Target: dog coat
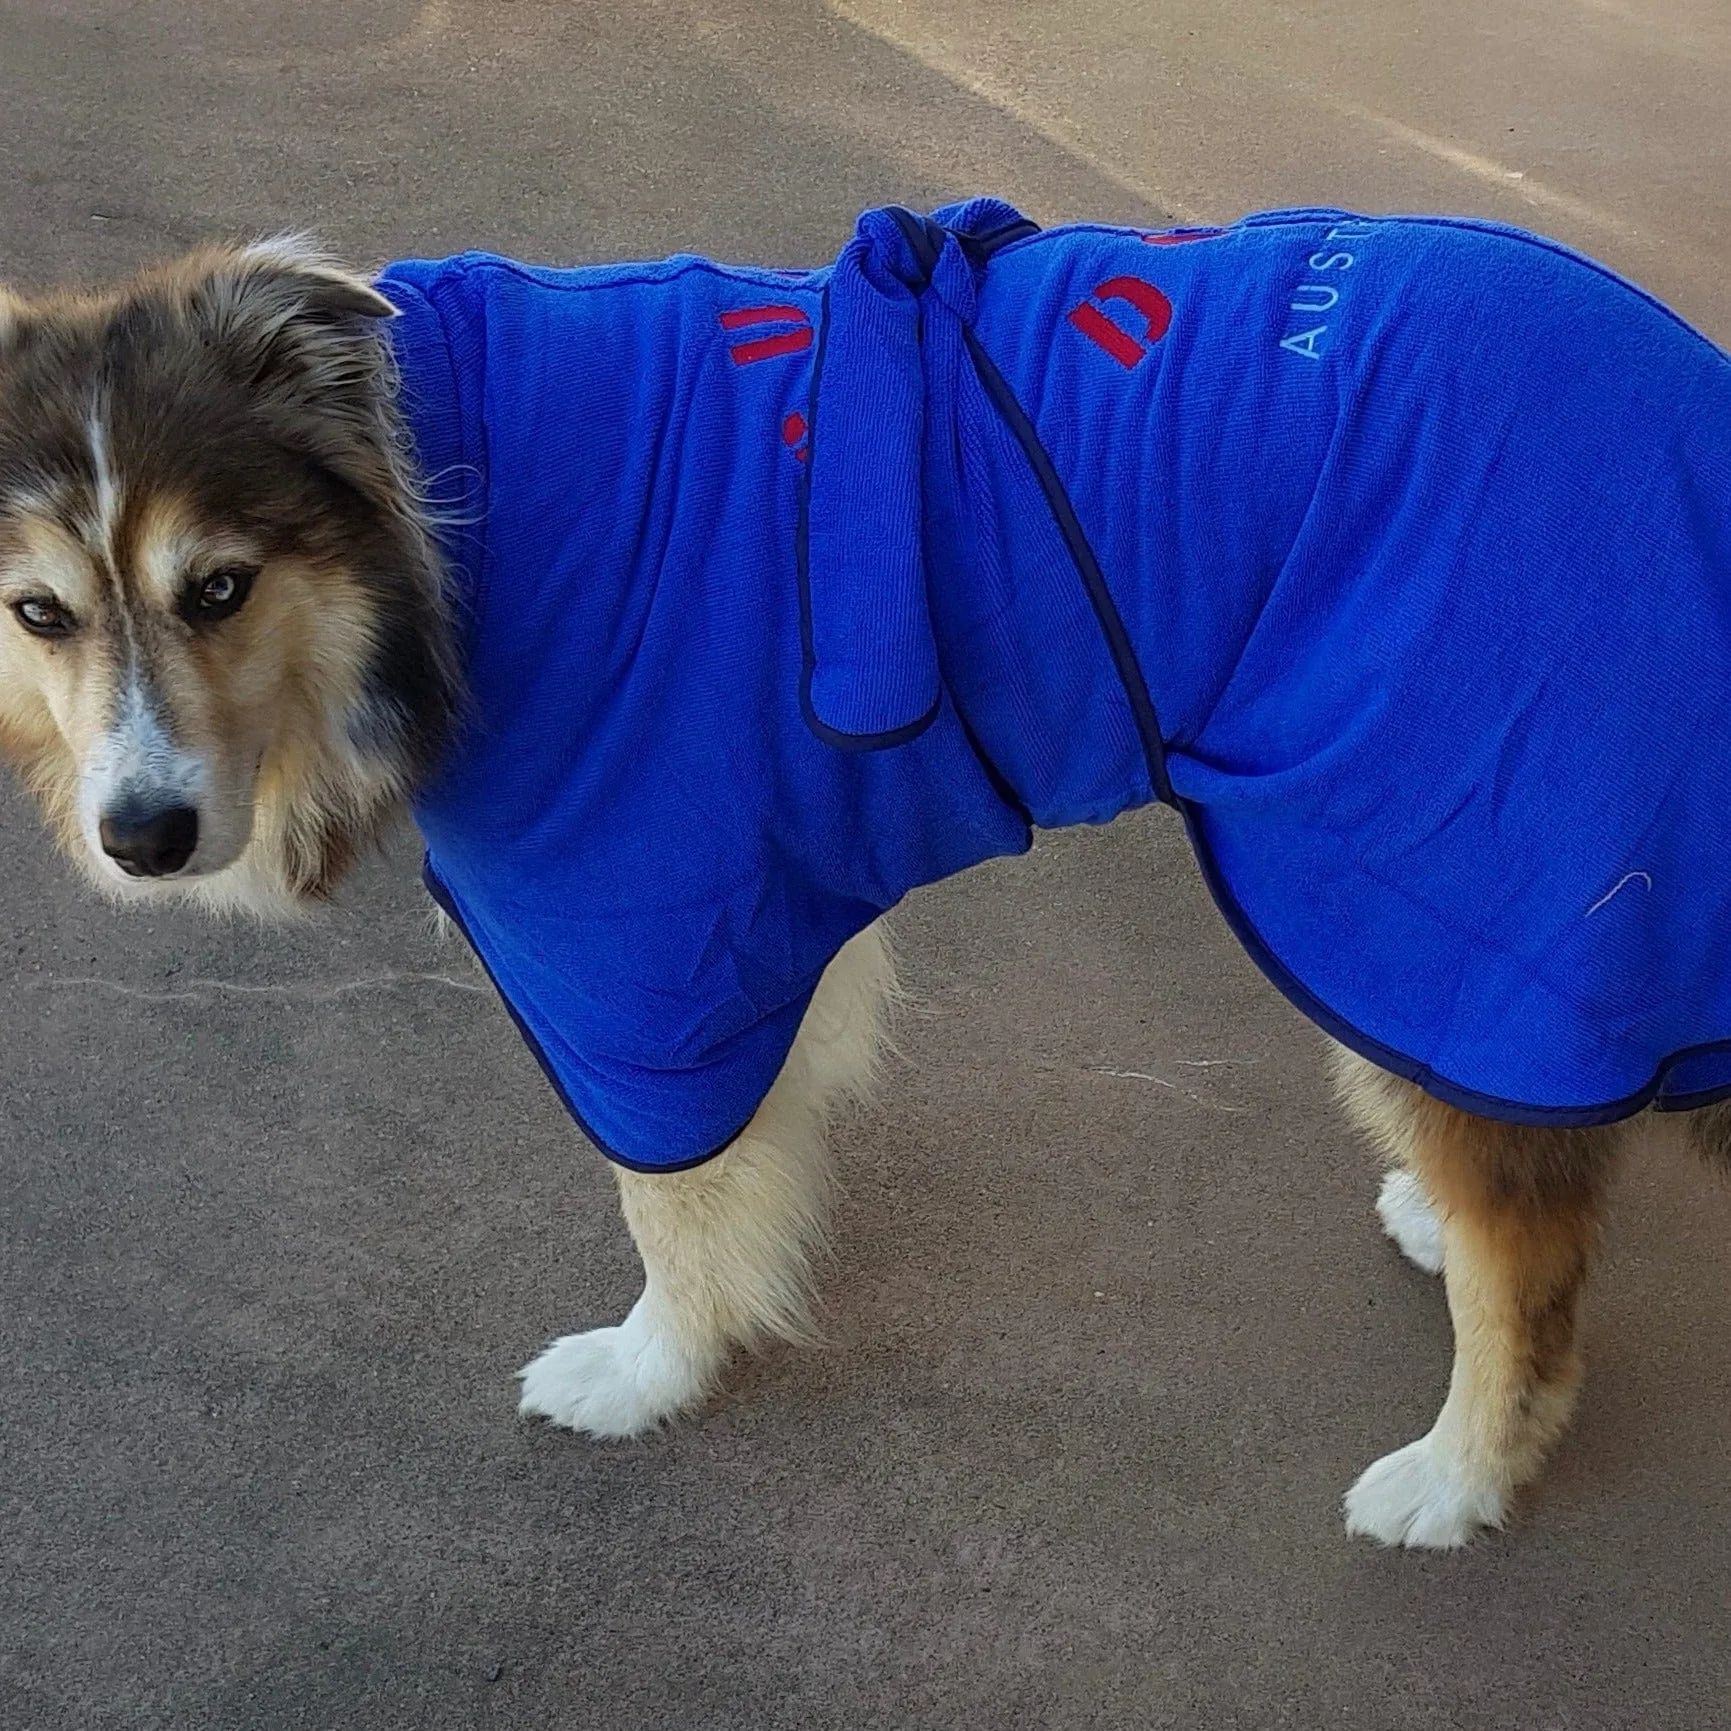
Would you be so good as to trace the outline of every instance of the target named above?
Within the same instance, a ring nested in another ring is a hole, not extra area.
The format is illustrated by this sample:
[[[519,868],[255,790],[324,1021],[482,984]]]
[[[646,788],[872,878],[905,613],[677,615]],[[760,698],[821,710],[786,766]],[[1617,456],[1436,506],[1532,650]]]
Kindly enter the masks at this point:
[[[847,940],[914,887],[1029,844],[1029,827],[1101,821],[1158,798],[1182,812],[1213,895],[1252,956],[1296,1005],[1345,1044],[1457,1106],[1521,1123],[1586,1124],[1731,1094],[1731,360],[1654,300],[1561,246],[1487,223],[1290,211],[1171,234],[1088,226],[1041,232],[1002,203],[980,200],[926,217],[872,210],[833,265],[814,272],[727,268],[705,260],[547,271],[484,255],[392,265],[382,279],[418,459],[444,512],[473,707],[440,777],[417,801],[431,890],[465,930],[579,1125],[615,1160],[646,1171],[689,1166],[726,1146],[767,1094],[825,966]]]

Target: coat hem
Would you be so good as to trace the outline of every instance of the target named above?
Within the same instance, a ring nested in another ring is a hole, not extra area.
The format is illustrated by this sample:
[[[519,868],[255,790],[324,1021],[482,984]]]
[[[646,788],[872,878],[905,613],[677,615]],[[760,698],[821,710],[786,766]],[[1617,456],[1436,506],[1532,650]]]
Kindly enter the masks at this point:
[[[1681,1048],[1660,1061],[1646,1085],[1616,1100],[1585,1106],[1540,1106],[1471,1090],[1438,1075],[1431,1067],[1361,1032],[1325,1004],[1275,955],[1229,887],[1202,832],[1200,809],[1189,801],[1176,801],[1207,888],[1229,929],[1261,972],[1291,1005],[1327,1035],[1376,1066],[1414,1084],[1430,1096],[1453,1108],[1497,1121],[1537,1127],[1584,1128],[1616,1123],[1650,1107],[1667,1112],[1694,1110],[1731,1097],[1731,1084],[1660,1098],[1666,1076],[1682,1062],[1716,1053],[1731,1053],[1731,1037]]]
[[[610,1147],[578,1109],[539,1040],[502,987],[470,931],[451,894],[437,874],[428,855],[423,861],[421,879],[429,894],[465,938],[516,1029],[577,1129],[609,1162],[640,1175],[670,1174],[689,1170],[716,1158],[736,1142],[750,1121],[750,1116],[726,1140],[707,1152],[667,1162],[644,1162],[629,1157]]]

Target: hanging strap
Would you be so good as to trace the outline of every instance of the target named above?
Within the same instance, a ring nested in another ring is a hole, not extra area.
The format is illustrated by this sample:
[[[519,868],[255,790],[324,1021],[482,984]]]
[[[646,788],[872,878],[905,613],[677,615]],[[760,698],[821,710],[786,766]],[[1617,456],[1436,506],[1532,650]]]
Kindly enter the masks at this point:
[[[941,703],[941,679],[927,599],[925,502],[928,426],[943,429],[953,421],[956,370],[977,305],[977,277],[993,250],[1034,230],[1034,225],[1001,201],[981,199],[924,217],[895,206],[866,211],[829,277],[814,375],[809,455],[800,544],[805,660],[803,703],[807,721],[822,738],[849,750],[881,749],[914,737],[935,719]]]

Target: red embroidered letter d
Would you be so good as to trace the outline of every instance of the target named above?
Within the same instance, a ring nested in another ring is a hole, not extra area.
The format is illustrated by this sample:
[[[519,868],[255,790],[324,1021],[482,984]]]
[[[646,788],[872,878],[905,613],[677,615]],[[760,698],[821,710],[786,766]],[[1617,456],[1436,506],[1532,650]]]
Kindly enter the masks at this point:
[[[1105,280],[1093,290],[1089,301],[1082,302],[1067,315],[1069,323],[1127,369],[1134,367],[1169,328],[1173,310],[1170,301],[1157,287],[1137,277],[1126,275]],[[1091,302],[1096,301],[1124,301],[1142,316],[1146,328],[1142,339],[1137,339]]]

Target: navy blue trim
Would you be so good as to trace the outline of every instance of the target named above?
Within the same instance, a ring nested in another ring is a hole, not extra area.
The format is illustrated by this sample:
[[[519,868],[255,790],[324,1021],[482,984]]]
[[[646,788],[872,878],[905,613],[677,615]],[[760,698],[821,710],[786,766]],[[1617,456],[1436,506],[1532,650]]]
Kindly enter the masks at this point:
[[[745,1129],[745,1123],[714,1150],[679,1161],[660,1164],[639,1163],[609,1147],[574,1104],[562,1080],[533,1031],[529,1028],[498,980],[480,947],[476,944],[450,892],[436,874],[429,855],[424,856],[421,877],[426,890],[467,941],[518,1032],[577,1128],[609,1162],[645,1176],[685,1171],[707,1162],[726,1151]]]
[[[997,252],[1010,245],[1040,233],[1040,225],[1025,217],[981,234],[962,234],[950,231],[972,264],[983,267]]]
[[[923,293],[929,284],[942,250],[943,238],[948,232],[928,218],[901,206],[887,206],[887,212],[901,230],[914,253],[922,273],[922,281],[908,285],[916,295]]]
[[[1232,894],[1203,835],[1201,810],[1189,801],[1175,800],[1209,891],[1229,928],[1261,972],[1301,1014],[1337,1041],[1374,1064],[1418,1086],[1429,1095],[1457,1109],[1504,1122],[1552,1128],[1593,1127],[1619,1121],[1651,1106],[1664,1111],[1689,1111],[1731,1097],[1731,1084],[1662,1100],[1658,1097],[1666,1076],[1680,1064],[1707,1054],[1731,1053],[1731,1038],[1682,1048],[1658,1064],[1649,1083],[1625,1097],[1593,1107],[1541,1107],[1465,1089],[1438,1075],[1429,1067],[1361,1033],[1310,992],[1273,953]]]
[[[1686,1112],[1700,1109],[1731,1098],[1731,1082],[1723,1086],[1655,1099],[1652,1108],[1657,1112]],[[1731,1041],[1719,1041],[1687,1049],[1667,1060],[1666,1073],[1684,1059],[1707,1052],[1731,1051]]]
[[[941,693],[929,710],[915,720],[896,729],[870,734],[850,734],[832,728],[817,717],[809,701],[809,672],[802,690],[802,714],[809,729],[824,743],[845,752],[864,753],[888,749],[911,742],[930,728],[941,713],[943,702]]]
[[[922,215],[902,206],[887,206],[886,211],[902,230],[920,265],[925,280],[914,290],[922,293],[935,272],[945,241],[953,239],[975,269],[983,268],[998,251],[1011,244],[1041,232],[1038,223],[1020,216],[984,233],[974,234],[948,228],[931,217]]]
[[[1023,846],[1031,845],[1031,834],[1039,825],[1018,791],[992,758],[961,709],[957,707],[954,711],[956,720],[968,745],[972,751],[994,792],[1003,804],[1017,815],[1029,833],[1030,841]]]
[[[1023,408],[971,328],[964,326],[963,336],[979,379],[1030,463],[1092,605],[1132,711],[1157,799],[1167,804],[1177,804],[1165,767],[1163,734],[1140,664],[1096,557],[1053,464]]]
[[[908,743],[926,731],[936,721],[943,704],[942,689],[926,714],[896,729],[866,734],[851,734],[832,728],[817,716],[811,694],[816,662],[809,575],[809,525],[812,476],[817,460],[819,431],[818,402],[829,328],[829,295],[827,285],[823,291],[807,412],[806,456],[799,494],[796,533],[796,570],[802,661],[799,698],[802,716],[808,728],[823,742],[842,751],[865,752],[886,749]]]

